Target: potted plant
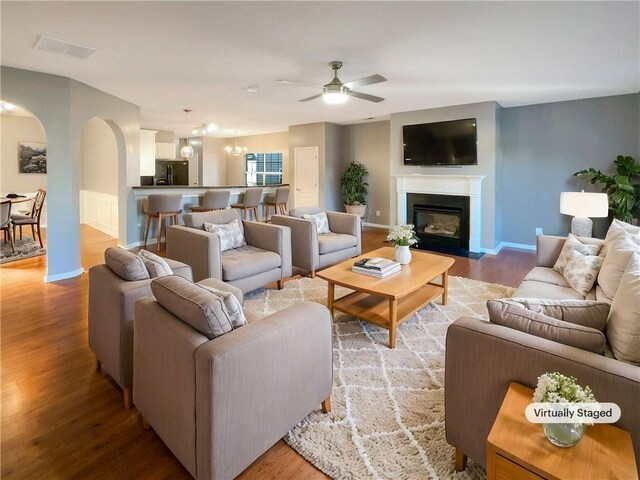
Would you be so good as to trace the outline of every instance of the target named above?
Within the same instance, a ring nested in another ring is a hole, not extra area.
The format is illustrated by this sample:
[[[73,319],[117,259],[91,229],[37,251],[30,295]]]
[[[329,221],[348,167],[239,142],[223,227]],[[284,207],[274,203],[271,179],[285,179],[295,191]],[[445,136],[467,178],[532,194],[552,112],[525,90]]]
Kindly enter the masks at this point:
[[[366,211],[366,199],[368,192],[368,184],[366,180],[369,172],[363,164],[352,161],[341,175],[340,180],[344,205],[347,213],[351,213],[364,218]]]
[[[610,212],[614,218],[631,224],[633,218],[637,218],[637,216],[640,211],[640,166],[633,157],[628,156],[618,155],[614,163],[616,170],[616,174],[612,176],[605,175],[599,170],[592,168],[585,169],[575,173],[574,176],[591,176],[590,184],[603,184],[603,192],[607,192]]]
[[[414,229],[414,225],[410,224],[401,224],[393,227],[388,235],[387,240],[391,242],[396,248],[395,258],[397,262],[404,265],[410,263],[411,259],[411,253],[409,247],[419,242]]]

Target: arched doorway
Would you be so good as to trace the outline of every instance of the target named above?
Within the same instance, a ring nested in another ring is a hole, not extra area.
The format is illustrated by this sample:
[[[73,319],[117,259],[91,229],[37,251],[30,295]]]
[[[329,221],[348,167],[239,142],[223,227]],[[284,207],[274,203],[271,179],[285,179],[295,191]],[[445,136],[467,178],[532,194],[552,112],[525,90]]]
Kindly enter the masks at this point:
[[[46,228],[47,222],[46,193],[39,218],[33,207],[38,190],[46,190],[48,179],[48,161],[46,151],[46,132],[40,120],[32,113],[19,105],[17,105],[0,99],[1,132],[0,141],[1,158],[0,163],[0,195],[4,198],[11,197],[11,214],[20,223],[24,223],[23,227],[16,229],[18,234],[15,244],[15,252],[2,237],[2,251],[0,257],[0,264],[9,267],[25,267],[15,262],[31,258],[35,259],[28,264],[40,267],[46,264]],[[32,226],[23,217],[33,216],[37,224]],[[42,248],[37,232],[42,234]]]

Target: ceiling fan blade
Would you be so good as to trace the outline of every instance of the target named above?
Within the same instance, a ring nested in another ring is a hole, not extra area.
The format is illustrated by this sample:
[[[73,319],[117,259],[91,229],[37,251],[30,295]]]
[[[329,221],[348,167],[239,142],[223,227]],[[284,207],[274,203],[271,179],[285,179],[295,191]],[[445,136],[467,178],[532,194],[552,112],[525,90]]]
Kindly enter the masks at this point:
[[[377,103],[381,102],[385,100],[384,98],[367,94],[359,92],[351,91],[350,90],[347,94],[353,97],[358,98],[376,103]]]
[[[287,80],[279,79],[281,80],[276,80],[276,83],[284,85],[292,85],[305,86],[314,88],[318,88],[322,89],[324,87],[308,83],[296,81]]]
[[[306,102],[320,97],[324,94],[321,93],[321,94],[314,95],[310,97],[309,97],[299,100],[299,102]]]
[[[351,89],[387,81],[387,79],[380,75],[377,74],[369,76],[363,78],[345,83],[343,85],[348,88]]]

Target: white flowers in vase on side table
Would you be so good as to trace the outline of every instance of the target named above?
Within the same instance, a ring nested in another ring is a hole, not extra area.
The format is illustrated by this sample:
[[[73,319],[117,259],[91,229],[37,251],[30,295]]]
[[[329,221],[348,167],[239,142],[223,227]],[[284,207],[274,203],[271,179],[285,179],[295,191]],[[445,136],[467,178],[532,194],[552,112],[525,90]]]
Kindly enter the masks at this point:
[[[395,226],[391,229],[387,238],[396,248],[396,253],[395,258],[397,262],[403,265],[410,263],[411,259],[411,252],[409,247],[418,243],[418,239],[415,232],[414,225],[410,224],[401,224]]]

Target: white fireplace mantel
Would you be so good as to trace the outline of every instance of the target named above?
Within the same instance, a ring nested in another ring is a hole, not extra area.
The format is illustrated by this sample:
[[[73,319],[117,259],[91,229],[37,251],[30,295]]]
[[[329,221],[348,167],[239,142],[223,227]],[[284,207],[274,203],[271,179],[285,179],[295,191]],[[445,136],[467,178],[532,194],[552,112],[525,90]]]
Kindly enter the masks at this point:
[[[406,223],[407,193],[418,193],[466,196],[470,197],[470,227],[469,250],[476,253],[481,252],[481,183],[485,176],[458,175],[433,175],[409,174],[407,175],[392,175],[396,181],[397,203],[397,218],[399,224]]]

